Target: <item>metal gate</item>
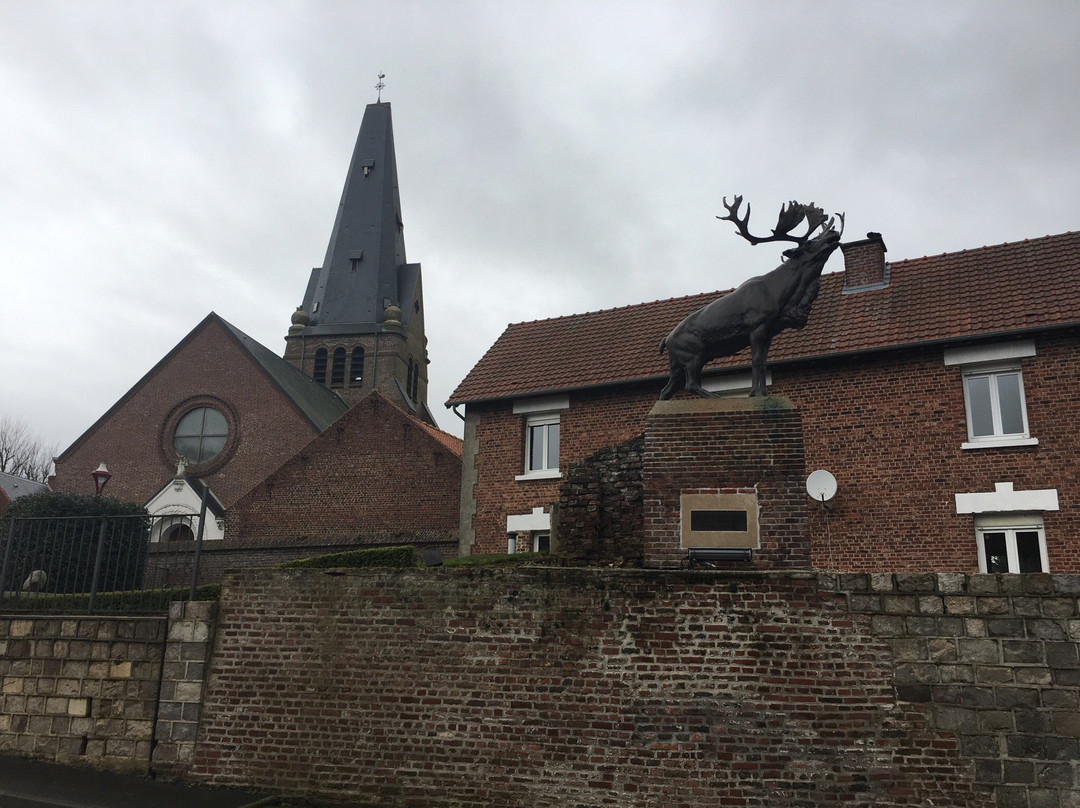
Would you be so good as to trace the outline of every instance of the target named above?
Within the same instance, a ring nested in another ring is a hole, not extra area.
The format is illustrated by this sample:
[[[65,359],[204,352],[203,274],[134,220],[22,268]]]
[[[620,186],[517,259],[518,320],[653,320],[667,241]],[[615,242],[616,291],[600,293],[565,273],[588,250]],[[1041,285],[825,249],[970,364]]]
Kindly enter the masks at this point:
[[[185,515],[158,516],[128,516],[11,518],[0,522],[0,610],[26,612],[130,612],[157,613],[166,611],[170,600],[194,598],[202,543],[201,521],[196,517]]]

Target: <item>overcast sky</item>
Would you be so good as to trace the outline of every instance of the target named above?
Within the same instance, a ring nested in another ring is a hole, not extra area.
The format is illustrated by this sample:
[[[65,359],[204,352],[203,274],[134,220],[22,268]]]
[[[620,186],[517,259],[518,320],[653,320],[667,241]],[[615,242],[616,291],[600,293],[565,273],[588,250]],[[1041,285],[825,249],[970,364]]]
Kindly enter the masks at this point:
[[[431,365],[429,402],[443,427],[460,435],[460,422],[442,403],[507,324],[731,287],[776,265],[778,245],[752,248],[717,218],[724,195],[742,194],[754,206],[751,229],[768,230],[782,201],[796,199],[847,213],[846,240],[880,230],[892,261],[1030,238],[1080,228],[1080,3],[1062,2],[582,2],[142,2],[0,0],[0,272],[6,321],[0,329],[0,413],[24,419],[43,439],[64,449],[212,310],[278,353],[312,266],[321,265],[357,130],[381,70],[392,107],[408,259],[423,266]],[[825,271],[843,269],[839,253]]]

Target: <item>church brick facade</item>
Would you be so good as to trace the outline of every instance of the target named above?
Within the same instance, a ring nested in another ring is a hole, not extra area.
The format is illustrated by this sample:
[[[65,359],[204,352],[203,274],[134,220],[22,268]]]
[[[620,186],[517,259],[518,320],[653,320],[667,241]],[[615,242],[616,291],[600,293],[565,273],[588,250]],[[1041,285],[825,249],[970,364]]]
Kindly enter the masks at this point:
[[[94,494],[90,473],[104,460],[112,473],[105,494],[130,502],[145,503],[176,473],[177,461],[171,429],[177,417],[197,406],[212,406],[225,416],[231,429],[223,451],[208,464],[190,466],[188,471],[204,479],[226,508],[316,436],[320,430],[281,394],[279,387],[258,368],[217,317],[211,315],[57,459],[52,489]]]

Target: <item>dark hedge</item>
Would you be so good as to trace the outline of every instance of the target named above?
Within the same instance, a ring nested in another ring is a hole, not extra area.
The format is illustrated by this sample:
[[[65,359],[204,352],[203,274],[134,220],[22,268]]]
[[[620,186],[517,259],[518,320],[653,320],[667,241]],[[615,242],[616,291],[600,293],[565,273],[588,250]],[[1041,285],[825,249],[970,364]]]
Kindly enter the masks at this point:
[[[0,519],[0,565],[7,556],[7,574],[0,583],[0,591],[19,590],[33,570],[42,570],[47,576],[44,591],[50,593],[83,593],[91,590],[99,538],[104,535],[101,564],[97,586],[97,592],[137,589],[142,586],[147,560],[150,525],[150,518],[143,507],[108,497],[57,492],[49,492],[17,498],[9,505]]]

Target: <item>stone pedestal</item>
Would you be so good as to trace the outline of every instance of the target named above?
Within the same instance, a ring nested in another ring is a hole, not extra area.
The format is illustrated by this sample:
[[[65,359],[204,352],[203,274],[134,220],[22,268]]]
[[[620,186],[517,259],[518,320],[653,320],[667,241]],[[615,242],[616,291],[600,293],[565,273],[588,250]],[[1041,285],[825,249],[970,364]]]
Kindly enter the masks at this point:
[[[735,569],[810,569],[811,559],[806,503],[804,446],[800,414],[788,399],[772,396],[762,398],[700,399],[657,402],[646,419],[643,467],[645,565],[651,567],[678,567],[687,565],[690,547],[752,548],[750,561],[722,561],[717,566]]]

